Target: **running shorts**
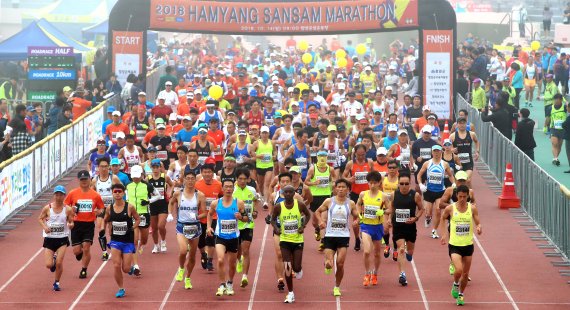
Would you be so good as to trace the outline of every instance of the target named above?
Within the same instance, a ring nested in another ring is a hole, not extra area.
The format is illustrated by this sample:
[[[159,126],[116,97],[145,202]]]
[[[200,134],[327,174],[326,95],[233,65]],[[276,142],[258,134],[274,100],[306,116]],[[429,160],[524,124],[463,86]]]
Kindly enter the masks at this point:
[[[423,195],[424,201],[431,203],[433,203],[438,199],[440,199],[443,195],[445,191],[438,192],[434,192],[427,190]]]
[[[226,252],[237,253],[239,246],[239,238],[225,239],[218,236],[216,236],[215,240],[215,244],[217,245],[219,244],[224,246],[226,250]]]
[[[139,228],[149,228],[150,226],[150,214],[148,213],[141,213],[143,214],[139,214],[140,220]],[[134,222],[134,219],[133,220]]]
[[[253,229],[251,228],[245,228],[240,230],[239,238],[240,244],[245,241],[252,242],[253,236]]]
[[[304,246],[304,244],[303,242],[299,243],[296,243],[284,241],[280,241],[280,243],[279,244],[281,249],[285,249],[291,252],[292,253],[297,250],[303,250]]]
[[[152,216],[156,216],[160,214],[168,214],[168,204],[165,199],[164,201],[156,204],[151,204],[149,208],[151,217]]]
[[[393,236],[393,240],[399,240],[403,239],[407,242],[415,243],[416,242],[417,234],[417,229],[415,224],[402,224],[406,226],[400,227],[399,225],[393,227],[392,232]]]
[[[118,250],[124,254],[131,254],[136,252],[135,248],[134,243],[128,243],[116,241],[111,240],[109,244],[108,243],[109,248]]]
[[[315,212],[323,203],[326,199],[331,198],[328,196],[313,196],[313,200],[310,205],[310,210],[313,212]]]
[[[207,224],[203,223],[200,223],[201,227],[202,233],[199,238],[199,242],[198,247],[200,248],[204,248],[205,246],[214,247],[215,245],[215,240],[214,236],[210,237],[211,236],[207,236]],[[212,221],[212,229],[215,231],[217,221],[213,220],[215,221]]]
[[[551,136],[558,138],[559,140],[563,140],[565,136],[565,131],[564,129],[560,129],[550,128],[550,132]]]
[[[44,237],[43,247],[52,251],[55,252],[62,246],[66,246],[66,247],[70,245],[69,239],[68,237],[54,238],[50,238]]]
[[[183,235],[186,239],[191,240],[198,238],[203,234],[205,234],[202,229],[201,223],[198,222],[194,223],[185,223],[177,222],[176,227],[176,233],[179,234]]]
[[[324,248],[326,249],[330,249],[336,252],[338,248],[348,248],[349,246],[349,242],[350,238],[348,237],[324,237],[323,240]]]
[[[549,117],[551,116],[552,104],[548,104],[550,105],[546,105],[544,108],[545,117]]]
[[[257,175],[260,176],[265,176],[266,173],[273,171],[274,168],[272,167],[268,167],[270,168],[256,168]]]
[[[74,226],[71,230],[71,240],[72,246],[79,245],[84,242],[93,243],[94,232],[95,224],[94,222],[85,222],[75,221]]]
[[[536,85],[536,80],[534,79],[525,79],[524,81],[524,85],[527,87],[535,87]]]
[[[378,241],[382,239],[384,234],[384,228],[383,224],[375,225],[373,225],[361,223],[360,228],[361,232],[370,235],[373,241]]]
[[[450,244],[448,245],[449,253],[450,258],[452,254],[457,254],[462,257],[472,256],[474,251],[474,247],[473,245],[463,246],[455,246]]]

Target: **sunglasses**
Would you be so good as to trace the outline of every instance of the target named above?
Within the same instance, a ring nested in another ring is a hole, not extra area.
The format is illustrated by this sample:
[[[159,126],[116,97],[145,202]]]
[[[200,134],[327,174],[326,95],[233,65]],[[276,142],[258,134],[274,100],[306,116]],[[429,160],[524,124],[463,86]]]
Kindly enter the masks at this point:
[[[285,166],[286,171],[287,170],[291,169],[291,167]]]
[[[113,190],[114,195],[115,194],[119,194],[123,193],[123,190],[122,190],[116,189],[118,190]]]
[[[395,166],[389,166],[388,169],[396,169],[399,167]]]
[[[399,185],[405,186],[410,185],[409,181],[408,183],[404,183],[400,182]]]
[[[106,144],[104,143],[99,143],[101,144],[97,144],[97,146],[106,146]]]

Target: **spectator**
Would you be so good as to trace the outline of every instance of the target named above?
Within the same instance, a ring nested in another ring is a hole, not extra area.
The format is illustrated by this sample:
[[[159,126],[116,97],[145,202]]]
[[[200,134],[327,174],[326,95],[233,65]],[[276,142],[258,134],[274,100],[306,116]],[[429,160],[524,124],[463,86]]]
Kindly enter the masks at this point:
[[[7,99],[3,98],[1,98],[0,101],[0,119],[6,119],[8,123],[10,120],[9,112],[8,110]]]
[[[507,139],[512,140],[512,116],[507,109],[508,94],[502,93],[497,99],[496,103],[491,115],[489,115],[489,107],[485,105],[483,112],[481,116],[483,122],[491,122],[495,128],[504,135]]]
[[[72,111],[73,121],[77,120],[79,117],[87,112],[87,109],[91,107],[91,102],[87,100],[83,99],[84,93],[84,89],[82,88],[77,88],[75,92],[73,94],[68,100],[68,102],[70,102],[72,106]]]
[[[551,139],[553,158],[552,163],[557,166],[560,166],[560,162],[558,158],[559,154],[560,154],[565,134],[564,130],[562,126],[565,121],[567,117],[567,113],[566,104],[563,103],[563,98],[562,94],[555,94],[554,97],[554,102],[551,109],[551,122],[549,125],[550,129]]]
[[[95,105],[100,102],[104,101],[104,96],[107,95],[107,90],[105,89],[103,81],[99,79],[95,79],[93,83],[93,90],[92,92]]]
[[[112,73],[109,79],[105,85],[105,87],[108,92],[109,93],[120,94],[122,90],[122,86],[120,84],[117,80],[117,77],[115,73]]]
[[[33,119],[33,121],[36,127],[35,141],[40,141],[44,136],[44,131],[45,125],[44,127],[45,120],[43,114],[43,107],[41,102],[37,102],[32,105],[35,111],[35,113]]]
[[[482,54],[478,49],[473,49],[472,54],[472,56],[474,60],[470,68],[470,73],[471,77],[473,80],[478,78],[482,80],[488,79],[487,78],[487,60],[484,54],[484,50]]]
[[[172,74],[173,70],[172,66],[167,66],[165,70],[166,74],[161,76],[159,80],[158,87],[156,91],[156,95],[158,96],[158,94],[162,91],[166,89],[165,84],[168,80],[171,84],[171,85],[175,85],[179,82],[178,81],[177,77]]]
[[[474,108],[481,111],[483,109],[487,106],[486,95],[485,91],[481,86],[482,80],[478,78],[476,78],[473,82],[473,86],[471,99],[471,103]]]
[[[549,37],[550,35],[551,22],[552,20],[553,14],[549,7],[547,6],[545,6],[542,13],[543,17],[543,28],[544,34],[543,32],[543,37]]]
[[[31,138],[28,132],[25,121],[26,113],[26,105],[20,104],[15,107],[15,112],[13,118],[10,122],[9,125],[13,130],[10,136],[10,140],[12,147],[12,155],[16,155],[24,151],[30,147],[33,143]]]
[[[568,93],[569,70],[569,64],[568,55],[565,53],[561,53],[559,59],[555,62],[554,69],[555,83],[557,86],[561,83],[562,91],[563,96]]]
[[[514,142],[517,147],[530,158],[534,161],[534,148],[536,147],[536,143],[533,135],[535,122],[529,118],[530,112],[528,109],[524,108],[520,110],[521,120],[518,122],[516,132],[515,140]]]
[[[58,115],[57,120],[57,129],[59,129],[67,125],[72,123],[72,108],[69,106],[64,106]]]
[[[45,126],[47,126],[47,134],[49,135],[57,130],[57,122],[58,116],[66,103],[67,98],[65,97],[64,92],[65,91],[59,91],[58,90],[56,99],[54,103],[51,107],[49,111],[48,119],[47,120]]]
[[[562,125],[562,127],[564,131],[564,139],[566,140],[565,147],[568,162],[570,165],[570,117],[566,117],[566,119]],[[570,173],[570,170],[566,170],[568,171],[564,171],[564,173]]]
[[[514,105],[517,109],[519,109],[520,101],[520,94],[523,88],[523,74],[521,70],[520,66],[517,62],[513,62],[510,67],[515,72],[512,76],[511,85],[515,90],[515,96],[513,101]]]
[[[456,89],[458,94],[467,99],[467,95],[469,90],[469,84],[466,78],[465,79],[465,74],[463,70],[459,69],[457,73],[457,77],[455,83]]]
[[[520,5],[519,16],[519,21],[518,19],[519,25],[519,29],[520,37],[523,38],[525,37],[525,25],[528,15],[526,8],[524,4],[522,4]]]
[[[106,49],[102,48],[97,50],[94,59],[94,66],[96,77],[102,81],[106,81],[109,78],[108,73],[108,60],[107,56]]]
[[[0,84],[0,98],[11,99],[15,99],[17,94],[17,86],[18,78],[14,76],[9,79],[10,80],[3,82],[5,83]]]

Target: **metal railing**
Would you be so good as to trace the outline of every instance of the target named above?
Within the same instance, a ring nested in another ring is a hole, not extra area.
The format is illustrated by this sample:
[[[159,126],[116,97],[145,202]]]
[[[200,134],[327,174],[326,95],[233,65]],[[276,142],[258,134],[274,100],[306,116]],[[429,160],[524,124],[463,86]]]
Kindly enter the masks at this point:
[[[162,65],[148,72],[146,78],[146,88],[147,100],[154,103],[156,100],[156,89],[158,88],[158,84],[161,76],[165,74],[165,70],[167,65]]]
[[[481,144],[480,153],[481,159],[488,165],[490,170],[498,180],[503,180],[507,163],[512,163],[512,168],[516,191],[521,200],[521,206],[537,225],[567,259],[570,254],[570,199],[566,195],[569,191],[526,155],[510,140],[505,137],[489,122],[482,122],[480,113],[475,109],[462,97],[458,95],[458,109],[465,109],[469,112],[468,119],[475,125],[476,133]]]
[[[103,102],[77,119],[73,123],[61,128],[35,144],[31,147],[0,164],[0,224],[4,224],[9,217],[28,205],[44,191],[55,183],[67,172],[77,166],[90,151],[95,148],[97,139],[102,135],[102,124],[106,118],[106,108],[111,105],[118,107],[120,103],[120,96],[116,95]]]

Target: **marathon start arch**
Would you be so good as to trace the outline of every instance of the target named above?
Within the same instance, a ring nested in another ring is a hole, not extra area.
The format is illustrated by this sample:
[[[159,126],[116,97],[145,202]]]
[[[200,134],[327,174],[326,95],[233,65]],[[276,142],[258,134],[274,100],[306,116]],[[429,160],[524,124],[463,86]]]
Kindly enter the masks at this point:
[[[198,33],[260,35],[303,35],[365,33],[411,30],[419,30],[419,56],[417,69],[422,80],[420,90],[425,102],[429,104],[432,111],[442,118],[451,118],[453,111],[455,59],[456,45],[456,16],[452,7],[447,0],[354,0],[328,1],[291,1],[285,2],[272,0],[228,1],[166,0],[119,0],[112,10],[109,19],[109,46],[111,58],[109,62],[110,70],[119,74],[137,73],[145,73],[146,41],[147,30]]]

